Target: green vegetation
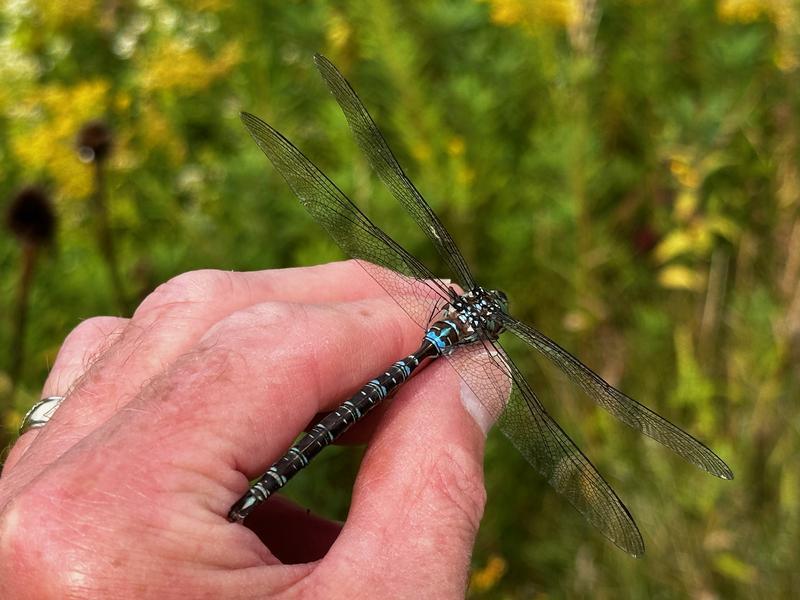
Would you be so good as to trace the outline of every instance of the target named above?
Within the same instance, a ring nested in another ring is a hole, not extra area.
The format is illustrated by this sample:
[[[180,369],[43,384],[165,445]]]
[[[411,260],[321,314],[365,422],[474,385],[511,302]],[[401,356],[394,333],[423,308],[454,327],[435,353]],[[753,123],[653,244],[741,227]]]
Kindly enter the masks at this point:
[[[21,0],[0,8],[0,201],[5,209],[22,186],[44,185],[58,218],[55,242],[5,233],[0,237],[0,348],[0,399],[8,432],[35,398],[64,336],[82,319],[99,314],[126,314],[156,284],[191,268],[268,269],[334,260],[341,255],[307,215],[240,125],[238,110],[256,113],[290,137],[372,217],[416,253],[436,265],[432,251],[370,172],[310,59],[317,50],[329,56],[353,83],[411,176],[453,233],[481,280],[508,292],[514,313],[560,341],[612,382],[704,440],[726,459],[738,477],[732,483],[714,480],[611,420],[556,372],[525,354],[516,354],[543,400],[628,504],[643,532],[648,554],[632,560],[607,543],[547,486],[498,433],[491,435],[486,463],[489,503],[476,548],[471,595],[477,598],[584,597],[603,598],[788,597],[800,590],[800,410],[797,368],[800,351],[800,8],[791,0],[654,1],[650,0],[502,0],[443,2],[368,1],[235,3],[230,0],[122,2]],[[327,515],[344,518],[348,490],[332,490],[332,482],[357,464],[357,452],[337,448],[288,488],[297,499]],[[75,140],[88,121],[107,122],[112,136],[110,152],[78,155]],[[28,308],[24,344],[17,341],[20,302]]]

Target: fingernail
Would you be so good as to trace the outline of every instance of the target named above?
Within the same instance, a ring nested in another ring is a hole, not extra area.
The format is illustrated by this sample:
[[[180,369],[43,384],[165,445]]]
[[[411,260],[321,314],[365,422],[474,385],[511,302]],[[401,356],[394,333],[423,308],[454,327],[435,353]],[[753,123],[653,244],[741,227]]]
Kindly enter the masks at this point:
[[[474,419],[484,434],[485,436],[495,421],[495,417],[479,399],[468,385],[462,379],[460,387],[460,398],[463,405],[467,411]]]

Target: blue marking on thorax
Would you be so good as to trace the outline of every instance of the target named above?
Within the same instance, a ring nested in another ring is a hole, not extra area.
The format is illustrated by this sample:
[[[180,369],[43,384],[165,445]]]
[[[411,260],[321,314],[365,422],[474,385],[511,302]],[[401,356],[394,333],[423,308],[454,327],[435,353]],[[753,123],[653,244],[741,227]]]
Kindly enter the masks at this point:
[[[449,327],[444,328],[438,333],[432,330],[428,330],[426,333],[425,338],[432,343],[440,350],[447,348],[447,342],[445,338],[450,332],[452,325]]]

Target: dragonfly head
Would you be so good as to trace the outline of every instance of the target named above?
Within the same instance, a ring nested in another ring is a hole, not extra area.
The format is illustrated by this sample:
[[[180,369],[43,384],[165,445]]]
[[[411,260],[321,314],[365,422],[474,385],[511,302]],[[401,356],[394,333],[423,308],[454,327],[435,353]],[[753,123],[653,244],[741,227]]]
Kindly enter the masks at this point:
[[[501,316],[507,313],[508,303],[507,297],[503,292],[495,290],[489,290],[476,286],[457,298],[449,304],[445,312],[446,317],[454,319],[463,324],[460,343],[472,343],[484,337],[496,339],[504,328]]]
[[[503,291],[499,290],[488,290],[487,293],[493,296],[497,304],[502,310],[503,313],[508,313],[508,304],[509,306],[507,295]]]
[[[485,331],[495,338],[505,330],[500,316],[503,314],[508,314],[508,299],[505,293],[500,290],[482,290],[487,300],[488,309],[485,314],[484,325]]]

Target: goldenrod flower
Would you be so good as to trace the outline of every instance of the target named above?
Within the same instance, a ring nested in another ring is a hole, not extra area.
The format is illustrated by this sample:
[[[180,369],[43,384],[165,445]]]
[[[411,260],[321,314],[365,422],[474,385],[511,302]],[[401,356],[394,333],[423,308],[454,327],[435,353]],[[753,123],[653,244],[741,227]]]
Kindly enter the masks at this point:
[[[452,156],[461,156],[464,154],[466,146],[465,143],[464,138],[460,136],[453,136],[448,140],[447,147],[447,152]]]
[[[141,119],[146,125],[141,132],[141,138],[146,149],[151,150],[157,149],[164,152],[170,164],[177,165],[183,163],[187,150],[183,138],[175,133],[169,120],[151,103],[145,103],[141,110]]]
[[[664,267],[659,273],[658,280],[661,286],[670,289],[682,289],[692,291],[701,291],[705,284],[705,277],[701,274],[683,265],[672,265]]]
[[[717,4],[717,13],[721,21],[728,22],[749,23],[757,20],[763,16],[766,17],[770,16],[773,2],[770,0],[719,0]]]
[[[484,592],[495,586],[507,569],[507,563],[503,558],[497,555],[492,555],[489,559],[485,567],[474,572],[471,577],[470,588],[476,592]]]
[[[58,29],[70,24],[83,21],[90,21],[96,18],[101,4],[98,0],[31,0],[31,5],[47,29]]]
[[[337,51],[347,46],[352,34],[352,28],[346,18],[338,12],[334,12],[327,24],[326,31],[326,35],[327,45]]]
[[[59,195],[72,198],[82,198],[88,196],[92,189],[92,172],[80,162],[74,150],[75,138],[83,123],[105,113],[109,100],[109,83],[103,80],[89,80],[70,87],[56,84],[43,86],[21,102],[22,112],[21,127],[15,129],[11,139],[11,148],[18,161],[32,172],[46,172],[55,182]],[[29,127],[23,126],[28,119],[34,123]]]
[[[481,0],[490,4],[490,17],[493,22],[499,25],[509,26],[518,25],[533,27],[543,25],[551,25],[568,26],[576,22],[579,18],[581,9],[579,0],[541,0],[533,2],[526,0]]]
[[[800,50],[797,33],[800,26],[800,8],[795,0],[718,0],[717,7],[717,14],[721,21],[732,23],[751,23],[762,18],[769,19],[775,26],[778,33],[777,48],[774,60],[779,69],[786,71],[792,71],[800,66]]]
[[[147,91],[173,90],[179,92],[194,92],[206,89],[215,81],[226,75],[240,62],[242,53],[239,43],[232,41],[225,45],[214,59],[208,59],[193,46],[172,39],[156,47],[149,56],[143,59],[139,69],[142,74],[142,87]]]

